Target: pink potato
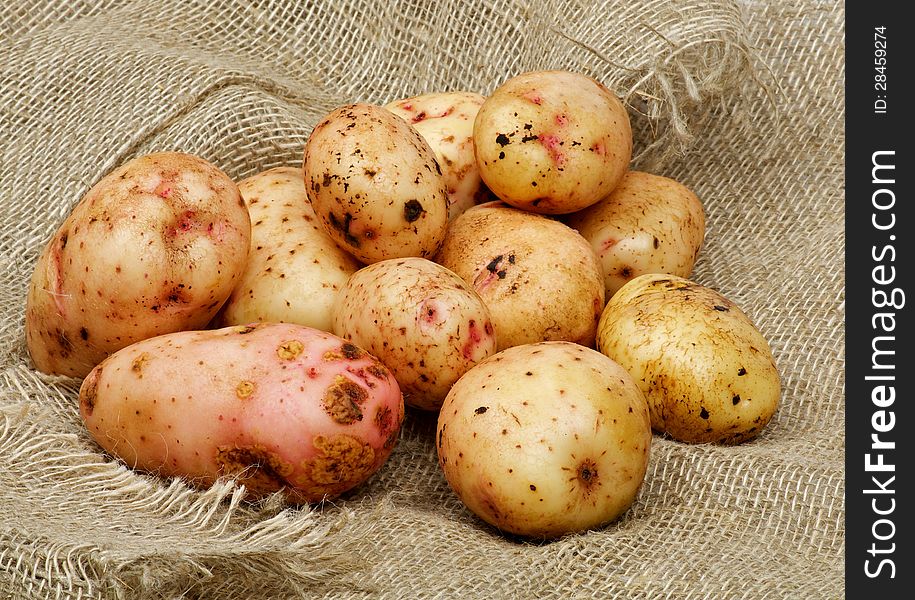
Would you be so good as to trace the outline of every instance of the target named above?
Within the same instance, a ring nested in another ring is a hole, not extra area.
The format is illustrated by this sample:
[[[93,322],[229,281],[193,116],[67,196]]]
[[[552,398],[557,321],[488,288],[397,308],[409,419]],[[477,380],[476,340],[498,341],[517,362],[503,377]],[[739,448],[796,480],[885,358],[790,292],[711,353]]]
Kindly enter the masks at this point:
[[[250,242],[250,219],[236,184],[218,168],[199,157],[176,152],[164,152],[139,157],[112,171],[88,191],[44,248],[33,273],[26,306],[26,335],[28,351],[36,368],[45,373],[82,377],[111,353],[140,340],[175,331],[204,328],[226,300],[244,269]]]
[[[279,491],[292,503],[316,502],[336,496],[360,484],[382,466],[396,442],[404,414],[403,399],[392,373],[364,350],[329,333],[294,324],[255,324],[213,330],[180,332],[144,340],[119,351],[97,366],[82,383],[79,399],[81,416],[94,439],[107,451],[131,467],[165,476],[179,476],[202,488],[222,477],[235,477],[246,489],[248,498],[258,498]]]

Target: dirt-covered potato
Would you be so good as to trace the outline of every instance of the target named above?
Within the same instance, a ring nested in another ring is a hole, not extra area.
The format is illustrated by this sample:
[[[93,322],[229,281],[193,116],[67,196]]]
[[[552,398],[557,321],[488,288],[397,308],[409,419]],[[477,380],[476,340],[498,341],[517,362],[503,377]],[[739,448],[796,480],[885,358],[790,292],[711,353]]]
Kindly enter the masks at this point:
[[[326,233],[306,196],[301,169],[289,167],[280,167],[261,172],[238,183],[238,187],[248,207],[251,223],[251,249],[244,273],[216,320],[217,326],[242,325],[254,322],[283,322],[296,323],[327,331],[332,329],[331,313],[336,296],[351,274],[362,266],[356,259],[337,245]]]
[[[622,287],[609,301],[599,323],[597,342],[599,350],[626,368],[636,381],[648,400],[653,428],[683,442],[736,444],[757,436],[776,411],[780,396],[780,378],[768,343],[746,315],[733,303],[714,290],[676,276],[647,273],[634,279]]]
[[[84,196],[44,248],[31,279],[26,308],[26,339],[29,353],[36,369],[48,373],[82,377],[110,354],[136,341],[170,332],[203,328],[224,304],[243,271],[249,247],[250,225],[248,213],[235,183],[217,167],[198,157],[178,152],[162,152],[133,159],[100,180]]]
[[[482,183],[476,161],[473,143],[473,127],[476,116],[485,99],[482,95],[469,92],[449,92],[445,93],[432,93],[399,100],[386,105],[387,109],[409,122],[430,145],[442,170],[448,196],[449,218],[453,218],[476,204],[490,199],[489,192]]]
[[[441,170],[429,145],[412,126],[382,107],[365,104],[340,106],[316,125],[306,144],[303,164],[306,189],[315,212],[330,236],[343,248],[365,263],[410,256],[432,257],[444,236],[448,221],[447,193]]]
[[[451,487],[470,510],[500,530],[526,536],[549,538],[602,525],[619,517],[633,502],[646,474],[651,441],[651,427],[646,400],[627,371],[596,351],[569,342],[545,342],[510,348],[484,361],[466,373],[451,389],[439,414],[436,445],[440,464]]]
[[[107,451],[133,468],[184,479],[203,488],[222,477],[234,477],[246,487],[247,498],[255,499],[281,490],[291,503],[315,502],[339,495],[364,481],[384,463],[396,442],[403,417],[403,399],[391,372],[362,349],[331,334],[295,324],[255,324],[216,330],[173,333],[139,342],[116,353],[96,367],[84,381],[79,394],[80,413],[92,437]]]
[[[609,89],[590,77],[563,71],[539,71],[521,74],[506,81],[488,97],[478,113],[474,128],[474,141],[479,168],[483,180],[496,196],[513,206],[545,214],[571,213],[593,204],[610,193],[625,173],[631,160],[632,136],[628,114],[620,101]]]
[[[669,178],[638,171],[629,171],[610,195],[590,207],[567,216],[564,221],[589,241],[600,259],[605,277],[607,297],[611,297],[620,287],[633,278],[646,273],[671,274],[686,278],[691,274],[705,235],[705,219],[702,204],[696,195],[683,185]]]
[[[422,258],[405,258],[384,261],[365,267],[353,275],[341,292],[334,310],[334,333],[371,352],[391,369],[400,386],[407,404],[426,410],[438,410],[448,391],[457,379],[479,361],[495,353],[496,339],[489,310],[476,292],[459,277],[440,265]]]
[[[490,309],[500,350],[522,344],[550,340],[565,340],[593,346],[597,323],[604,305],[603,276],[597,258],[587,241],[572,229],[555,220],[494,202],[474,207],[452,221],[436,261],[457,274],[473,287]]]

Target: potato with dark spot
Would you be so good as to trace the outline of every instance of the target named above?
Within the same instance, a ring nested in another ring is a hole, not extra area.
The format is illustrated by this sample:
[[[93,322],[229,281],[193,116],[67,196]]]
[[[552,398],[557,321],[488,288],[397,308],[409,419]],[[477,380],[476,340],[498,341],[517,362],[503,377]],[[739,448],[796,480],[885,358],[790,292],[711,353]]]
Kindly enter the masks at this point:
[[[493,193],[508,204],[531,211],[546,214],[572,213],[597,202],[611,192],[628,169],[632,151],[632,135],[627,111],[614,93],[593,78],[564,71],[537,71],[520,74],[506,81],[488,97],[479,111],[474,126],[474,141],[479,169],[483,180]]]
[[[489,191],[482,182],[476,161],[473,142],[473,129],[476,116],[485,99],[482,95],[469,92],[449,92],[445,93],[432,93],[400,100],[387,104],[386,108],[412,125],[429,144],[443,173],[448,195],[449,218],[453,218],[480,202],[492,199]]]
[[[553,219],[506,206],[500,202],[491,202],[471,208],[452,222],[439,253],[435,260],[464,279],[482,298],[491,312],[500,350],[517,345],[549,340],[573,341],[588,346],[593,345],[597,323],[604,305],[603,275],[598,260],[588,242],[572,229]]]
[[[217,326],[240,325],[255,322],[286,322],[304,325],[327,331],[332,329],[331,314],[334,301],[351,274],[362,266],[355,258],[341,248],[328,236],[313,210],[305,192],[301,169],[289,167],[278,167],[259,173],[240,182],[238,187],[247,204],[252,224],[251,249],[244,273],[216,320]]]
[[[359,485],[382,466],[396,443],[404,413],[402,396],[394,376],[377,359],[349,342],[323,331],[292,324],[253,324],[249,326],[175,333],[144,340],[121,350],[98,365],[83,382],[80,392],[80,413],[91,435],[105,450],[129,466],[168,477],[181,477],[203,488],[224,477],[234,478],[246,487],[246,498],[256,499],[279,491],[291,503],[315,502],[334,497]]]
[[[634,279],[622,287],[609,301],[600,320],[597,339],[598,349],[629,371],[645,395],[651,411],[652,428],[683,442],[736,444],[758,436],[775,412],[780,400],[780,378],[771,350],[765,338],[738,306],[714,290],[673,275],[647,274]]]
[[[537,538],[551,538],[604,525],[619,517],[634,501],[646,474],[652,437],[647,402],[635,382],[622,367],[596,351],[568,342],[544,342],[510,348],[485,360],[466,373],[450,390],[439,415],[436,440],[439,462],[452,489],[472,512],[502,531]]]
[[[638,276],[649,273],[664,273],[685,277],[691,274],[705,235],[705,221],[703,207],[697,196],[682,184],[669,178],[637,171],[629,171],[610,195],[590,207],[562,219],[590,242],[602,265],[608,299],[626,282]]]
[[[444,236],[448,221],[447,193],[441,170],[429,145],[417,131],[402,119],[382,107],[366,104],[340,106],[316,125],[306,144],[303,163],[305,186],[315,212],[328,233],[338,244],[364,263],[409,256],[430,257],[435,253]]]
[[[217,167],[198,157],[172,151],[141,156],[124,164],[96,183],[84,196],[45,247],[33,272],[26,308],[26,341],[34,367],[45,373],[82,377],[110,354],[138,340],[176,331],[203,328],[223,305],[244,270],[251,235],[248,213],[235,183]]]
[[[400,386],[407,404],[426,410],[437,410],[455,381],[478,362],[496,352],[496,337],[489,310],[478,294],[459,277],[442,266],[427,260],[413,257],[383,261],[364,268],[353,275],[341,292],[334,310],[334,332],[366,349],[391,369]]]

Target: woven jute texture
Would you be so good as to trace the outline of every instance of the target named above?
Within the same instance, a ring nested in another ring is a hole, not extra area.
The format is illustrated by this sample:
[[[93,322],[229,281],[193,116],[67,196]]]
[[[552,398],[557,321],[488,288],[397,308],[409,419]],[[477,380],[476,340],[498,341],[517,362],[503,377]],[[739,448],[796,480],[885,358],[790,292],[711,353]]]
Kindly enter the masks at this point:
[[[7,0],[0,12],[0,598],[142,598],[245,599],[278,598],[839,598],[844,593],[843,99],[844,13],[840,2],[717,0],[544,0],[343,0],[338,2],[159,0]],[[84,430],[76,410],[79,381],[40,375],[31,368],[24,346],[24,305],[29,276],[44,243],[91,184],[124,160],[149,151],[172,149],[200,154],[238,180],[273,165],[298,165],[310,129],[325,112],[348,101],[384,102],[417,93],[463,89],[485,93],[511,75],[534,68],[566,68],[595,75],[626,98],[635,128],[636,165],[682,180],[703,198],[709,233],[693,278],[737,301],[769,339],[783,378],[783,402],[760,438],[738,447],[689,446],[655,436],[647,478],[634,507],[608,528],[537,544],[500,535],[464,509],[436,467],[433,417],[410,413],[391,461],[365,485],[325,506],[290,508],[277,501],[248,505],[229,482],[205,492],[131,471],[102,453]]]

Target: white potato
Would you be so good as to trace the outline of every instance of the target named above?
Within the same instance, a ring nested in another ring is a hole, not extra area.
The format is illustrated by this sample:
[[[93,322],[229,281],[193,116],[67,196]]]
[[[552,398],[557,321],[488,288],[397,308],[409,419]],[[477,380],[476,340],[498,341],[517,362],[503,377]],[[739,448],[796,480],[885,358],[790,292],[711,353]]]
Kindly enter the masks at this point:
[[[403,120],[382,107],[366,104],[340,106],[316,125],[305,147],[303,168],[306,189],[315,212],[330,236],[340,245],[364,263],[409,256],[432,257],[443,239],[448,220],[447,195],[441,171],[431,148],[418,132]]]
[[[699,253],[705,234],[705,220],[702,204],[696,195],[683,185],[669,178],[638,171],[629,171],[611,194],[594,205],[567,216],[564,221],[590,242],[601,261],[608,299],[631,278],[648,273],[665,273],[689,278]]]
[[[648,400],[653,428],[683,442],[736,444],[757,436],[776,411],[780,396],[779,374],[767,341],[744,313],[733,303],[714,290],[673,275],[645,274],[627,283],[610,299],[600,320],[597,341],[599,350],[626,368],[636,381]]]
[[[514,206],[539,213],[558,214],[574,212],[595,203],[610,193],[625,173],[631,160],[632,136],[628,114],[619,99],[601,83],[587,76],[563,71],[538,71],[521,74],[506,81],[488,97],[478,113],[474,128],[474,141],[481,177],[492,192],[502,200]]]
[[[326,233],[314,213],[306,194],[301,169],[289,167],[279,167],[259,173],[240,182],[238,187],[247,204],[252,226],[251,249],[245,271],[217,319],[220,325],[242,325],[255,322],[281,322],[294,323],[328,331],[332,329],[331,313],[336,296],[351,274],[362,266],[357,260],[338,246]]]
[[[367,350],[389,367],[400,386],[407,404],[426,410],[438,410],[448,391],[457,379],[479,361],[495,353],[496,341],[489,310],[477,293],[459,277],[442,266],[421,258],[403,258],[379,262],[359,270],[343,288],[334,311],[334,333]]]
[[[249,216],[235,182],[216,166],[198,156],[177,152],[160,152],[133,158],[98,181],[83,197],[44,248],[32,275],[25,313],[26,342],[32,362],[39,371],[82,378],[110,354],[140,340],[172,332],[205,327],[227,299],[244,270],[251,233]]]
[[[596,351],[568,342],[544,342],[510,348],[484,361],[466,373],[451,389],[439,414],[437,443],[439,462],[451,487],[469,509],[487,522],[504,531],[531,537],[553,537],[602,525],[619,517],[634,501],[646,473],[652,436],[646,400],[625,369]]]
[[[453,218],[477,203],[490,200],[490,193],[483,184],[477,167],[473,143],[473,127],[476,116],[485,99],[481,94],[468,92],[449,92],[445,93],[432,93],[399,100],[386,105],[387,109],[409,122],[423,137],[434,151],[436,159],[441,167],[448,194],[449,218]]]
[[[589,346],[593,344],[598,320],[604,305],[603,276],[597,258],[587,241],[572,229],[553,219],[506,206],[499,201],[473,207],[452,221],[445,240],[435,260],[461,277],[477,291],[491,311],[500,350],[516,345],[549,340],[566,340]]]

